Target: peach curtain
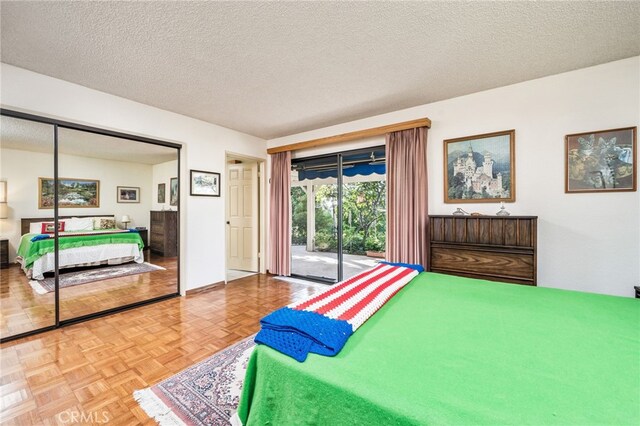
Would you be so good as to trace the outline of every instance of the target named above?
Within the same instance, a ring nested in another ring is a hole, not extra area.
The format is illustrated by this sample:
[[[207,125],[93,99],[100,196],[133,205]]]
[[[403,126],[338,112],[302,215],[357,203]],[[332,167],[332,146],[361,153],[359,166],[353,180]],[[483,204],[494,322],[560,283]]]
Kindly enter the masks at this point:
[[[388,133],[386,139],[387,189],[388,194],[387,211],[387,261],[419,264],[427,269],[429,234],[429,223],[427,201],[427,172],[426,159],[427,128],[423,127]]]
[[[269,227],[270,237],[269,251],[270,255],[269,273],[278,275],[289,276],[291,272],[291,238],[290,234],[291,230],[290,215],[291,207],[290,202],[291,180],[291,152],[287,151],[271,155],[270,213]]]

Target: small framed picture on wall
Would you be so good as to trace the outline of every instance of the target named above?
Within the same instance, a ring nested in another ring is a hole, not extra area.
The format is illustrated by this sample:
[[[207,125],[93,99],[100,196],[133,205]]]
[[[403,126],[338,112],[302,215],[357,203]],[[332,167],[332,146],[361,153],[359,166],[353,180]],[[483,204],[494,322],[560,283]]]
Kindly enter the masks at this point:
[[[179,181],[177,177],[170,179],[170,205],[173,206],[177,206],[178,204],[178,197]]]
[[[131,187],[117,186],[117,203],[140,203],[140,187]]]
[[[165,203],[166,201],[166,185],[165,183],[161,183],[159,184],[158,185],[158,189],[157,202],[161,204]]]
[[[195,170],[190,170],[190,183],[191,181],[190,190],[191,190],[190,195],[195,196],[203,196],[220,197],[220,173]]]
[[[567,135],[565,137],[565,193],[572,193],[614,192],[619,191],[637,191],[637,168],[635,159],[637,155],[637,127],[628,127],[615,129],[594,131]]]

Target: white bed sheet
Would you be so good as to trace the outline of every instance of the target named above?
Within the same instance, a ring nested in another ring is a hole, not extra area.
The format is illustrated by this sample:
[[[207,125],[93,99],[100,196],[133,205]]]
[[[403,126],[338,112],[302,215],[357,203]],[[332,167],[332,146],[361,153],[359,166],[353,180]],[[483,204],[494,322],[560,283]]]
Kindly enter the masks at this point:
[[[60,268],[80,266],[85,266],[101,264],[119,264],[132,260],[137,263],[144,263],[144,253],[139,249],[138,244],[103,244],[100,245],[72,248],[60,250],[59,255],[59,262]],[[25,272],[30,279],[39,280],[44,279],[44,273],[55,271],[55,260],[54,253],[47,253],[35,261],[30,269]]]

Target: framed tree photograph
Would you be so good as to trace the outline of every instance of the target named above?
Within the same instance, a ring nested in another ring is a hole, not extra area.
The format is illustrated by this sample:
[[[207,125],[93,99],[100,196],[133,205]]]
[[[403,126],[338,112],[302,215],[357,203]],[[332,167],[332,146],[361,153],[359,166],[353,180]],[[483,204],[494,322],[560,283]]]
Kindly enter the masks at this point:
[[[100,206],[100,180],[68,178],[58,178],[58,208],[96,208]],[[39,195],[38,200],[39,209],[54,209],[54,178],[40,178],[38,184]]]
[[[220,197],[220,173],[195,170],[190,170],[190,195],[195,196],[203,196]]]
[[[170,205],[173,206],[177,206],[178,204],[178,192],[179,186],[178,184],[179,182],[177,177],[170,179]]]
[[[131,187],[117,186],[117,203],[140,203],[140,187]]]
[[[635,158],[637,154],[637,127],[622,128],[565,135],[565,193],[581,193],[627,191],[637,191],[637,171]]]
[[[515,130],[497,132],[444,140],[444,199],[446,203],[515,202]]]
[[[165,183],[161,183],[159,184],[158,185],[158,189],[157,202],[161,204],[165,203],[166,201],[166,185]]]

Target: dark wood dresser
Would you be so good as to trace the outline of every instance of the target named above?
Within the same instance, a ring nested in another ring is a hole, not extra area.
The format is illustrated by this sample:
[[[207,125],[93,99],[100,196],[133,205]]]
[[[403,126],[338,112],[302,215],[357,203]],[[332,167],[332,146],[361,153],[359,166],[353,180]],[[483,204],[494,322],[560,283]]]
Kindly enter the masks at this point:
[[[441,273],[497,281],[529,285],[537,285],[537,216],[470,216],[432,215],[430,219],[430,256],[428,270]]]
[[[175,257],[178,253],[178,242],[177,238],[178,230],[178,211],[150,211],[150,237],[149,242],[150,250],[155,253],[160,254],[166,257]]]
[[[9,267],[9,252],[8,239],[0,239],[0,269],[3,269]]]

